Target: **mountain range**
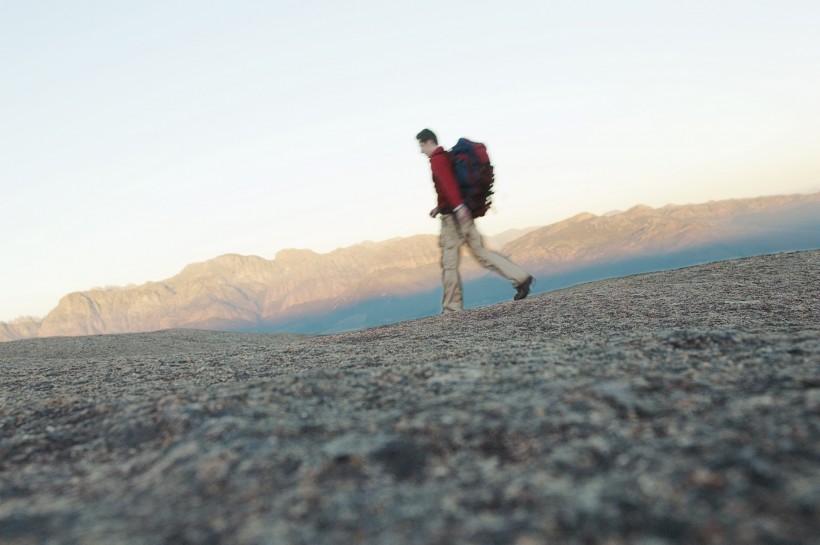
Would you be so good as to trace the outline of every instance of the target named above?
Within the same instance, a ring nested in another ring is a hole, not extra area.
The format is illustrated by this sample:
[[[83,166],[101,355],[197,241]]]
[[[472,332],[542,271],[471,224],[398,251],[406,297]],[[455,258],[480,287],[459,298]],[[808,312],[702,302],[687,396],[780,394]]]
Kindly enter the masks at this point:
[[[67,294],[44,319],[27,318],[0,324],[0,342],[24,338],[154,331],[173,328],[190,328],[250,332],[328,333],[392,323],[438,313],[440,296],[439,251],[435,235],[421,235],[378,242],[366,242],[324,254],[302,249],[282,250],[271,260],[260,257],[229,254],[189,265],[172,278],[130,287],[95,289]],[[598,216],[586,212],[548,226],[515,231],[488,238],[488,243],[536,275],[535,293],[589,281],[759,254],[820,248],[820,192],[808,195],[775,196],[653,208],[643,205]],[[511,298],[514,290],[507,282],[481,269],[469,256],[462,261],[466,307],[480,306]]]

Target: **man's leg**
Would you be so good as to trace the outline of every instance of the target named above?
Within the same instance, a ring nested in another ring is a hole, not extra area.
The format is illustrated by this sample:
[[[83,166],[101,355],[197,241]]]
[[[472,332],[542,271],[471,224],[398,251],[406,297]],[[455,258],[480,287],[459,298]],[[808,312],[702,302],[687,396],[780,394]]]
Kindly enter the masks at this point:
[[[510,280],[515,288],[531,281],[531,275],[520,267],[505,257],[495,252],[484,247],[481,235],[472,220],[466,225],[462,226],[462,230],[466,239],[468,245],[478,261],[484,267],[493,271]]]
[[[442,216],[441,232],[440,236],[441,258],[443,291],[442,304],[443,312],[448,312],[462,310],[463,306],[461,281],[458,269],[460,258],[460,248],[463,243],[463,238],[454,215],[449,214]]]

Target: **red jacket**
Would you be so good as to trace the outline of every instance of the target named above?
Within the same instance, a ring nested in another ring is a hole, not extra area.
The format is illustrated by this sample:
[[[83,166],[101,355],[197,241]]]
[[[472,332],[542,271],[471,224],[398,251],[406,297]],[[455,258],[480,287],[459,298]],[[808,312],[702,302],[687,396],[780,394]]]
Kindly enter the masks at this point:
[[[453,208],[462,203],[462,198],[453,170],[449,156],[440,145],[433,153],[430,158],[433,182],[438,196],[438,206],[441,213],[448,214],[453,212]]]

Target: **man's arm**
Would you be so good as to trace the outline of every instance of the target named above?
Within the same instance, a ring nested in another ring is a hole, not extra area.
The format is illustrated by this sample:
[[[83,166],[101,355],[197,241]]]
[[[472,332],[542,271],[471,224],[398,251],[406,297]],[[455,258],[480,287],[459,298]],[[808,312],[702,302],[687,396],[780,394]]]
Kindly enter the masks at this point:
[[[435,155],[431,158],[431,165],[433,174],[439,185],[438,189],[446,205],[454,209],[462,204],[462,199],[457,182],[453,173],[451,164],[446,155],[441,154]]]

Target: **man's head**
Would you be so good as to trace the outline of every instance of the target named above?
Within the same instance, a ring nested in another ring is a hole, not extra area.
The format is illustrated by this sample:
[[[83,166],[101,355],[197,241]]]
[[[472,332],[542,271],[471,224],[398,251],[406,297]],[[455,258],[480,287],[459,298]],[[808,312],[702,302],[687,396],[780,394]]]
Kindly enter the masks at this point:
[[[430,157],[438,147],[438,143],[436,135],[429,129],[425,129],[420,132],[417,135],[421,152]]]

